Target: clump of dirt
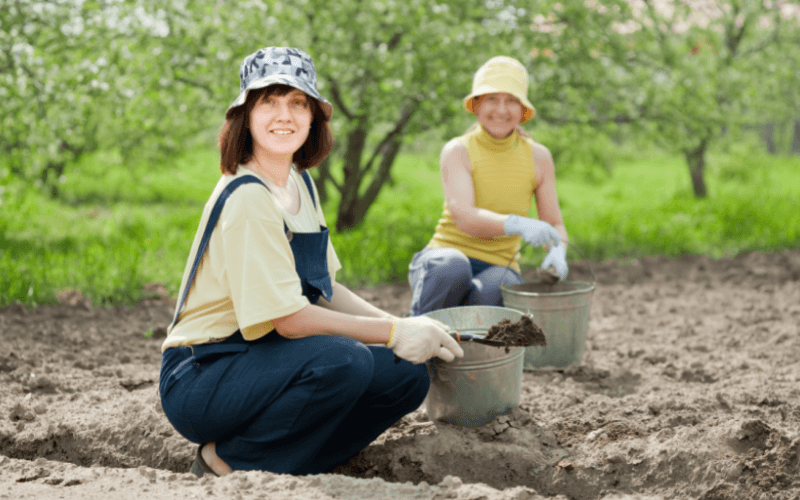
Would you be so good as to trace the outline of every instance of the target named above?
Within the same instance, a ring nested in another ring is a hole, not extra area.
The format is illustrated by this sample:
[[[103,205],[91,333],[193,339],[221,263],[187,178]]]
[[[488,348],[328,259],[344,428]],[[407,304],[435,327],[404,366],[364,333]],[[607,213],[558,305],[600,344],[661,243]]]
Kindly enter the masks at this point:
[[[518,486],[531,487],[546,491],[551,483],[556,464],[569,454],[560,446],[554,433],[545,426],[536,422],[527,407],[517,406],[508,414],[498,416],[479,428],[470,428],[438,421],[424,434],[416,433],[372,444],[343,466],[336,469],[336,474],[367,479],[378,477],[396,483],[418,483],[439,484],[449,476],[467,484],[482,483],[498,489],[508,489]],[[463,499],[490,498],[487,496],[471,495],[465,490]],[[533,495],[507,496],[513,498],[535,499]],[[459,498],[454,496],[443,495],[435,498]]]
[[[506,318],[489,328],[488,333],[484,339],[501,342],[508,347],[517,346],[546,346],[546,338],[542,329],[532,321],[530,316],[524,315],[516,322],[512,322]]]
[[[533,281],[541,284],[548,285],[553,285],[561,280],[555,272],[548,269],[535,269],[530,271],[534,277]]]

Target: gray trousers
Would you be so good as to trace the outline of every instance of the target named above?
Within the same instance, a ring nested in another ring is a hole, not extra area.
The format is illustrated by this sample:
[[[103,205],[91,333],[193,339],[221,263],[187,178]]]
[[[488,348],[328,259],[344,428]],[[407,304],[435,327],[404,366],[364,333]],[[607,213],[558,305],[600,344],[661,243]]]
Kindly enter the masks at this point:
[[[518,273],[508,267],[492,265],[482,261],[468,258],[461,250],[450,248],[427,248],[415,254],[409,266],[409,282],[413,292],[410,316],[418,316],[434,310],[465,305],[479,305],[502,306],[501,284],[512,285],[522,283],[523,279]]]

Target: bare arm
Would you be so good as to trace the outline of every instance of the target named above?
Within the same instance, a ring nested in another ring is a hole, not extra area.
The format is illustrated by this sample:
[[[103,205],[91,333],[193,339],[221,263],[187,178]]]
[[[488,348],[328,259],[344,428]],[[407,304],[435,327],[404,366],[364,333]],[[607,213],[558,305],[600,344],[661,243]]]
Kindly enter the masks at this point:
[[[534,191],[536,206],[539,219],[552,225],[560,235],[562,244],[566,247],[568,242],[568,235],[563,220],[556,190],[555,171],[553,159],[549,149],[539,143],[533,143],[533,153],[534,163],[536,167],[538,184]]]
[[[448,326],[427,317],[398,318],[384,312],[365,301],[340,284],[335,284],[334,298],[339,294],[340,299],[329,302],[320,298],[320,305],[310,304],[296,312],[272,320],[276,333],[288,339],[295,339],[319,335],[334,335],[349,338],[365,344],[387,345],[397,357],[416,363],[421,363],[435,356],[448,361],[463,355],[463,351],[456,341],[448,335]],[[334,307],[345,310],[333,310]]]
[[[280,318],[273,319],[272,322],[278,334],[287,338],[299,338],[322,334],[332,334],[355,339],[367,344],[385,344],[389,339],[392,322],[398,318],[376,307],[360,297],[339,282],[333,282],[333,296],[330,302],[321,296],[317,305],[309,305],[297,312]]]
[[[350,338],[366,344],[386,344],[389,340],[393,319],[388,317],[380,318],[365,316],[356,316],[317,305],[310,304],[301,310],[286,316],[272,320],[276,332],[282,336],[290,339],[307,337],[322,334],[335,335]]]
[[[501,236],[505,234],[503,226],[508,215],[476,207],[474,187],[471,174],[471,165],[467,149],[457,139],[453,139],[443,147],[440,157],[440,169],[445,198],[449,210],[458,229],[471,236],[485,239]]]
[[[333,294],[332,301],[328,302],[324,297],[320,297],[318,304],[327,309],[357,316],[362,316],[384,318],[397,319],[397,317],[376,307],[353,292],[345,286],[337,282],[333,282]]]

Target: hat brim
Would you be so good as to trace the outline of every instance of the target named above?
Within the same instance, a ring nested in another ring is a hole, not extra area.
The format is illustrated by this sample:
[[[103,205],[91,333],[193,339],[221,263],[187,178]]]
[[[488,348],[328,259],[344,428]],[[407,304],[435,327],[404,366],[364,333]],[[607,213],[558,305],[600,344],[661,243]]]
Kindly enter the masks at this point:
[[[333,112],[333,108],[331,104],[319,94],[316,90],[305,84],[302,80],[293,78],[290,75],[280,74],[271,75],[251,81],[247,88],[241,92],[234,102],[229,106],[226,112],[226,117],[228,117],[232,109],[239,107],[245,103],[250,90],[265,88],[271,85],[287,85],[302,91],[319,102],[321,108],[327,120],[330,120]]]
[[[482,86],[475,90],[464,99],[464,108],[470,113],[475,114],[474,107],[474,98],[483,95],[493,93],[504,93],[508,90],[503,90],[488,86]],[[524,123],[528,121],[534,117],[537,112],[526,96],[513,94],[519,100],[525,109],[521,122]]]

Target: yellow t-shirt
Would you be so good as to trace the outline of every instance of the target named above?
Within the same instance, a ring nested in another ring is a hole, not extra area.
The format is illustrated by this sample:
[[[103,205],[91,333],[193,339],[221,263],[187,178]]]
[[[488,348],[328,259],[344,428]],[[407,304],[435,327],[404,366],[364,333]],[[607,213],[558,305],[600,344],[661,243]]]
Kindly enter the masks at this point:
[[[472,178],[475,196],[475,206],[502,214],[515,214],[528,217],[532,205],[531,200],[537,181],[533,157],[532,140],[521,136],[515,131],[507,138],[497,139],[486,132],[481,126],[458,138],[467,149],[472,169]],[[445,200],[442,217],[439,221],[434,235],[427,247],[432,248],[450,247],[460,250],[468,257],[501,266],[510,266],[519,273],[518,254],[520,236],[502,236],[486,239],[471,237],[457,228]]]
[[[240,329],[247,340],[259,338],[273,330],[272,320],[298,311],[310,303],[303,294],[300,279],[296,272],[293,254],[284,230],[284,220],[291,232],[318,232],[320,224],[326,225],[319,203],[316,209],[299,173],[292,169],[291,178],[297,185],[301,194],[300,211],[295,215],[289,214],[276,205],[269,191],[262,184],[251,183],[239,186],[227,200],[201,262],[181,313],[179,322],[169,331],[161,351],[171,347],[189,345],[224,339]],[[245,175],[259,176],[247,167],[240,166],[235,176],[223,175],[205,206],[184,272],[179,297],[182,296],[201,238],[213,207],[221,192],[233,179]],[[329,240],[327,253],[328,267],[332,282],[341,265]],[[245,333],[244,328],[256,326]],[[315,199],[319,199],[315,189]]]

